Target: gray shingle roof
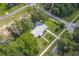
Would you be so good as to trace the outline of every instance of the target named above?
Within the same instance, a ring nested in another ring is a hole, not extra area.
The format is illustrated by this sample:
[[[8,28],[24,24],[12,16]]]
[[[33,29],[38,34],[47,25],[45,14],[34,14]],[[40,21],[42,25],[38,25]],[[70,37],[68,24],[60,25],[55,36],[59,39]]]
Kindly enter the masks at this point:
[[[47,30],[48,26],[45,25],[45,24],[41,24],[43,25],[37,26],[30,32],[36,37],[41,36],[43,35],[45,30]]]

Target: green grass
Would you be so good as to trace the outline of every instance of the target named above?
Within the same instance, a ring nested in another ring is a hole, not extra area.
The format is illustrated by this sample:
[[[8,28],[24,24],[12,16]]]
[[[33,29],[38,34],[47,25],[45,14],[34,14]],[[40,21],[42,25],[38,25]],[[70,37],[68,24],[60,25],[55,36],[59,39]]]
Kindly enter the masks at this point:
[[[62,32],[63,29],[59,27],[61,25],[56,24],[55,21],[54,21],[50,19],[45,22],[45,23],[48,27],[49,30],[55,34],[58,35]],[[58,31],[55,30],[58,28]]]
[[[7,12],[6,8],[6,4],[4,3],[2,4],[0,4],[0,16],[4,15],[5,13],[6,12]]]
[[[45,38],[50,42],[51,42],[56,38],[53,36],[49,33],[48,32],[46,36],[45,34]]]
[[[10,9],[6,9],[6,3],[2,3],[1,5],[0,3],[0,16],[4,16],[6,12],[10,13],[14,11],[15,10],[16,10],[24,5],[25,4],[21,4],[11,7]]]

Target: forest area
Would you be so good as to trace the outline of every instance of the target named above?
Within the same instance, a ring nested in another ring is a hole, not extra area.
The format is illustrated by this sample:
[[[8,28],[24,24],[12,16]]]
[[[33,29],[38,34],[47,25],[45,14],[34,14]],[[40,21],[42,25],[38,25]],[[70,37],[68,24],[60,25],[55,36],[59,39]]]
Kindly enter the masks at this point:
[[[70,56],[70,55],[74,56],[78,56],[79,54],[79,28],[75,28],[77,29],[74,31],[75,32],[71,34],[67,32],[67,33],[64,34],[62,39],[58,42],[58,48],[56,48],[60,51],[56,53],[59,55]]]
[[[68,4],[62,3],[59,3],[55,4],[42,4],[42,6],[43,6],[45,10],[50,11],[51,11],[51,13],[62,18],[66,16],[69,16],[70,15],[79,9],[79,4],[77,3],[66,3]]]

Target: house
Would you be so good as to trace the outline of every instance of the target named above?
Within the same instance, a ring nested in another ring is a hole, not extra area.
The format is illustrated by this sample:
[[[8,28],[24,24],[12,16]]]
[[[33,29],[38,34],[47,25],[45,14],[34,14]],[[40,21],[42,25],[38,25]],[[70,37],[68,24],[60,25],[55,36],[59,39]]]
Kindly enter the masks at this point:
[[[39,22],[38,23],[37,21],[36,26],[31,32],[34,36],[34,37],[38,37],[43,35],[44,34],[44,30],[45,32],[48,28],[48,26],[46,26],[46,25]]]

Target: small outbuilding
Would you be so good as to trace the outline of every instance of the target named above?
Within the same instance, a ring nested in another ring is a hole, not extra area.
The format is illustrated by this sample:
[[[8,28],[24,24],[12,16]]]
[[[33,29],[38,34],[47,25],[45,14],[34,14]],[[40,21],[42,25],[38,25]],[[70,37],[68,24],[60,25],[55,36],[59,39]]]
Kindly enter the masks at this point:
[[[34,36],[34,37],[38,37],[43,35],[44,34],[44,30],[45,32],[48,28],[48,26],[46,26],[46,25],[39,22],[38,23],[37,21],[36,26],[31,32]]]

